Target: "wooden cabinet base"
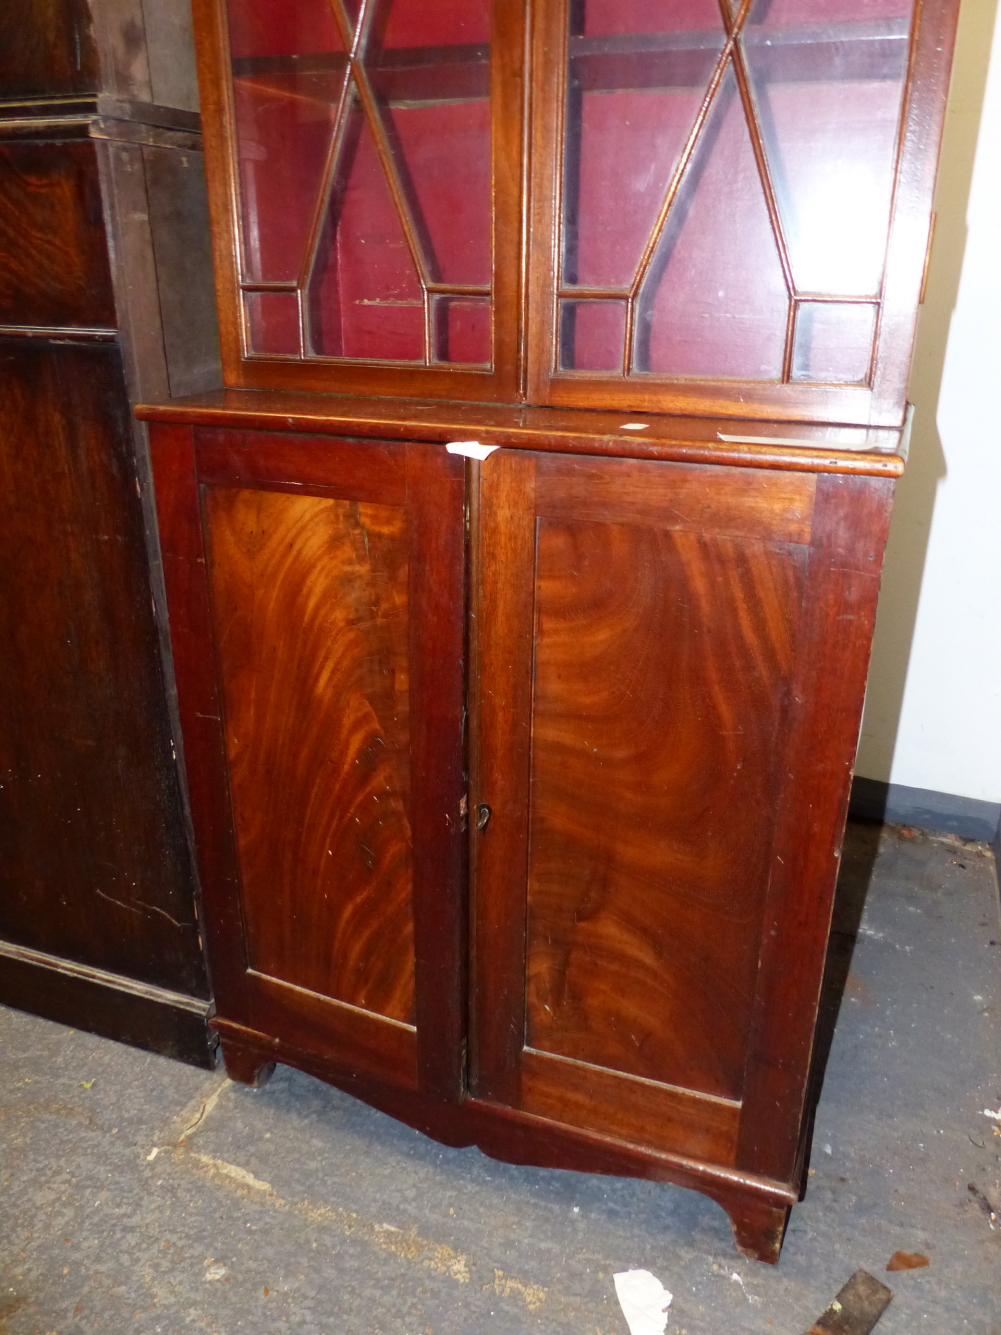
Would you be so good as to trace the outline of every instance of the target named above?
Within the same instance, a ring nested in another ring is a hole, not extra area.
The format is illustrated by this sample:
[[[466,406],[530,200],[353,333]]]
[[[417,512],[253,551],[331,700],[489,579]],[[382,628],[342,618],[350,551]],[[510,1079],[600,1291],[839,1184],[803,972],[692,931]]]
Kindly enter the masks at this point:
[[[276,1062],[262,1060],[260,1052],[254,1048],[223,1037],[220,1046],[226,1072],[230,1080],[256,1088],[262,1088],[270,1082],[275,1070]]]
[[[151,1051],[200,1068],[212,1069],[216,1063],[215,1042],[209,1027],[211,1005],[210,1001],[0,939],[0,1003],[78,1029]]]
[[[212,1023],[219,1033],[226,1072],[232,1080],[260,1088],[269,1081],[277,1060],[326,1081],[452,1149],[475,1146],[490,1157],[508,1164],[641,1178],[700,1191],[717,1202],[729,1216],[737,1249],[752,1259],[777,1265],[790,1210],[799,1195],[794,1187],[738,1170],[712,1166],[678,1155],[661,1153],[475,1097],[452,1103],[417,1091],[406,1091],[373,1081],[347,1068],[217,1017]]]
[[[430,425],[416,405],[403,440],[386,440],[366,408],[324,430],[291,431],[262,412],[246,427],[203,422],[203,403],[159,407],[151,441],[176,675],[216,1001],[226,1066],[234,1079],[259,1086],[276,1060],[301,1067],[450,1146],[475,1146],[505,1162],[655,1179],[703,1191],[728,1211],[742,1252],[773,1263],[802,1180],[813,1039],[854,753],[897,453],[829,450],[808,469],[790,466],[785,452],[693,462],[679,425],[658,424],[660,457],[598,457],[603,426],[569,452],[550,448],[555,433],[589,426],[558,413],[508,425],[488,461],[463,461],[438,442],[468,436],[471,424]]]

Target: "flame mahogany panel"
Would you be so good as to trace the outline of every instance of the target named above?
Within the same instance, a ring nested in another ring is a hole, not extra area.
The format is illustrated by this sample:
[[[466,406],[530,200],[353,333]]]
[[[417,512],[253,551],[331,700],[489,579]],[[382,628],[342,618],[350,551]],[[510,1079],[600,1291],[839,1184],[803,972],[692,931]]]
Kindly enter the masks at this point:
[[[198,430],[156,425],[152,442],[178,694],[218,1019],[265,1032],[336,1067],[450,1101],[461,1098],[466,1033],[463,772],[464,465],[439,447],[253,431]]]
[[[602,460],[528,453],[496,455],[481,466],[474,520],[475,701],[474,800],[493,807],[488,828],[474,838],[474,1093],[664,1151],[679,1149],[721,1164],[734,1162],[783,767],[792,683],[802,649],[802,617],[818,479],[807,475],[629,460]]]
[[[255,489],[208,487],[205,502],[217,651],[224,698],[226,744],[241,870],[249,962],[257,972],[407,1023],[415,1020],[410,805],[406,511],[402,507]]]
[[[739,1100],[753,998],[789,680],[794,658],[805,563],[804,547],[631,524],[544,520],[537,527],[536,642],[528,898],[527,1043],[533,1047],[626,1073]]]

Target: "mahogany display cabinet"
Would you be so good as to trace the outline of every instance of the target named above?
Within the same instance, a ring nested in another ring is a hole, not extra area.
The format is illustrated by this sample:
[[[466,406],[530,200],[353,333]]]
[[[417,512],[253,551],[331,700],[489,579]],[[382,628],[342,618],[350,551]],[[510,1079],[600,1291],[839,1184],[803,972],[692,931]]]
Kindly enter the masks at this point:
[[[742,1251],[774,1262],[805,1172],[814,1033],[892,493],[905,456],[906,377],[930,236],[931,200],[955,19],[953,0],[441,0],[197,0],[196,29],[227,390],[147,408],[184,744],[221,1041],[229,1074],[253,1083],[280,1060],[317,1074],[441,1140],[516,1162],[649,1177],[703,1190],[728,1210]]]

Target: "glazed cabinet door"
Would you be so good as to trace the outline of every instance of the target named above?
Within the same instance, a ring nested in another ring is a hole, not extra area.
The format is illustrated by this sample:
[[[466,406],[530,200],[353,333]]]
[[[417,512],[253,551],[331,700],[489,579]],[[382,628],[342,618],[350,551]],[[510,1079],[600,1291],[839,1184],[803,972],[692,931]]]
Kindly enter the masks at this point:
[[[475,499],[478,531],[472,588],[476,639],[473,650],[475,839],[472,902],[472,1091],[479,1097],[645,1147],[789,1181],[793,1173],[844,813],[857,734],[891,484],[868,478],[500,451],[481,465]]]
[[[224,1041],[268,1037],[327,1063],[339,1077],[425,1090],[453,1100],[461,1094],[464,1024],[462,896],[464,497],[463,464],[436,446],[378,443],[160,425],[153,432],[154,469],[185,750],[220,1031]]]
[[[526,0],[197,0],[194,7],[226,383],[269,388],[305,388],[483,400],[515,398],[522,323],[519,304]]]
[[[641,0],[554,0],[535,9],[534,70],[544,72],[533,107],[531,399],[537,403],[900,425],[904,416],[907,365],[929,234],[931,196],[956,10],[952,0]]]

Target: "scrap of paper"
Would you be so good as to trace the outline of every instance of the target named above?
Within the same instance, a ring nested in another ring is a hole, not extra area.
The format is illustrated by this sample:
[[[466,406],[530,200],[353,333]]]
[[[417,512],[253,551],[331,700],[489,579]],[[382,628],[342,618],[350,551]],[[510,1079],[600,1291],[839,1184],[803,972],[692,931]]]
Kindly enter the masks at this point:
[[[640,1269],[620,1272],[613,1275],[617,1296],[631,1335],[664,1335],[668,1319],[667,1310],[674,1297],[650,1271]]]
[[[500,447],[496,445],[484,445],[477,441],[462,441],[458,442],[451,442],[446,444],[446,452],[482,461],[486,459],[492,452]]]

